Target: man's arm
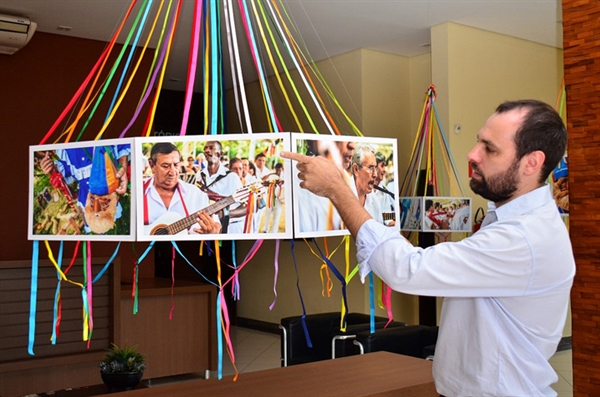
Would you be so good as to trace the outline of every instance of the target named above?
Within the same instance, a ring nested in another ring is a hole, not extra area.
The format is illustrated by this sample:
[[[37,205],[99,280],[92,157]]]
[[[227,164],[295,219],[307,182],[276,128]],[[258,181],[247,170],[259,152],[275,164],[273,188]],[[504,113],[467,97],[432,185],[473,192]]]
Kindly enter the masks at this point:
[[[118,161],[119,165],[119,168],[116,175],[120,182],[120,183],[116,191],[119,194],[124,194],[127,192],[128,178],[127,172],[128,166],[128,157],[129,156],[125,155],[120,157]]]
[[[334,163],[321,156],[312,157],[290,152],[281,152],[282,157],[297,161],[296,167],[300,171],[298,175],[301,181],[299,186],[308,190],[315,194],[330,199],[338,211],[347,228],[355,239],[360,228],[365,222],[372,218],[370,214],[364,209],[343,178],[340,170],[336,167]]]

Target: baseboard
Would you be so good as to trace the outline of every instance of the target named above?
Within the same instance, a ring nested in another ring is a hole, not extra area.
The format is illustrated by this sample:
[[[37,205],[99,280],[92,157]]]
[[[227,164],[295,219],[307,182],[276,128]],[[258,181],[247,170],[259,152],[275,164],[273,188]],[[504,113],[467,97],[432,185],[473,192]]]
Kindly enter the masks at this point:
[[[562,337],[557,347],[557,352],[560,351],[568,350],[572,349],[572,337],[570,336],[566,337]]]
[[[279,324],[272,323],[263,321],[246,318],[237,316],[237,326],[256,330],[269,333],[276,334],[280,334]]]

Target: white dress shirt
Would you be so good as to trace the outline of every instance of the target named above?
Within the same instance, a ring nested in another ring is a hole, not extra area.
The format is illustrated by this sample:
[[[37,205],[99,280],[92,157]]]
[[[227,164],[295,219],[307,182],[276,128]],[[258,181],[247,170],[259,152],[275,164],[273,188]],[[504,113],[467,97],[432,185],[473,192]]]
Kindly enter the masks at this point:
[[[209,204],[208,196],[197,187],[188,183],[181,181],[178,182],[178,188],[179,192],[176,190],[168,207],[166,207],[162,199],[154,187],[154,177],[149,182],[144,192],[145,197],[148,207],[148,219],[150,226],[166,213],[174,213],[178,215],[180,219],[192,214],[208,206]],[[193,228],[200,228],[196,222],[189,230],[189,234],[193,234]],[[185,210],[187,208],[187,215]]]
[[[445,396],[556,396],[550,385],[559,379],[547,360],[555,353],[561,336],[568,309],[569,296],[575,272],[575,263],[567,230],[559,215],[549,187],[545,185],[495,209],[498,221],[482,228],[475,234],[458,242],[441,243],[424,249],[413,246],[397,233],[370,220],[360,228],[357,238],[357,256],[362,280],[372,270],[395,290],[413,294],[445,297],[440,320],[440,328],[433,367],[433,373],[437,391]]]

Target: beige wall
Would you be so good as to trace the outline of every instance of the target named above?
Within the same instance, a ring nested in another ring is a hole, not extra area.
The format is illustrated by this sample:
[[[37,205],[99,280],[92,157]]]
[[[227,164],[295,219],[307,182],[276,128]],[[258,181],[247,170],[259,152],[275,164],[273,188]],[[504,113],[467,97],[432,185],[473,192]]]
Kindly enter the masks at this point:
[[[398,166],[400,179],[404,175],[421,115],[426,91],[431,83],[435,84],[438,95],[436,106],[465,186],[465,195],[474,197],[468,186],[466,155],[476,140],[477,131],[501,101],[522,98],[536,98],[554,104],[562,76],[562,51],[538,44],[452,23],[446,23],[432,28],[432,53],[408,58],[367,50],[358,50],[317,64],[342,105],[366,136],[398,137]],[[272,312],[267,308],[273,300],[274,254],[275,242],[265,242],[257,255],[240,275],[242,298],[238,305],[239,316],[278,324],[280,318],[301,313],[289,241],[282,241],[279,260],[278,299]],[[301,290],[308,313],[341,310],[340,283],[335,279],[331,298],[322,297],[319,270],[322,262],[311,253],[304,241],[296,241],[296,257],[299,270]],[[418,323],[418,298],[394,292],[393,309],[395,320]],[[348,287],[349,311],[369,313],[369,294],[367,286],[354,279]],[[342,247],[332,259],[338,269],[344,271],[345,264]],[[239,242],[238,253],[244,253],[250,248],[250,242]],[[341,238],[329,238],[328,244],[331,251],[339,244]],[[356,263],[354,247],[351,243],[350,257],[352,266]],[[455,123],[463,127],[459,135],[453,132]],[[483,200],[475,200],[475,207],[484,205]],[[280,118],[288,124],[292,119],[286,116]],[[323,249],[323,239],[318,239],[319,246]],[[385,315],[385,311],[378,309],[378,315]],[[570,335],[570,328],[564,334]]]
[[[474,202],[473,209],[480,207],[487,208],[485,200],[473,194],[468,185],[468,166],[466,156],[476,141],[478,131],[498,104],[506,100],[534,98],[554,105],[558,95],[563,74],[563,50],[454,23],[445,23],[431,28],[432,58],[432,79],[438,90],[437,108],[465,188],[465,194],[473,198]],[[563,335],[571,335],[571,319],[569,315]],[[453,131],[456,125],[461,125],[461,131],[457,134]]]
[[[562,50],[547,46],[453,23],[444,23],[431,29],[432,47],[432,79],[438,90],[436,105],[449,140],[452,152],[468,195],[475,198],[475,208],[486,205],[484,200],[478,196],[474,196],[468,186],[468,168],[466,156],[476,141],[477,132],[498,105],[505,100],[535,98],[553,105],[557,98],[563,73],[562,60]],[[462,126],[460,134],[453,133],[456,124]]]

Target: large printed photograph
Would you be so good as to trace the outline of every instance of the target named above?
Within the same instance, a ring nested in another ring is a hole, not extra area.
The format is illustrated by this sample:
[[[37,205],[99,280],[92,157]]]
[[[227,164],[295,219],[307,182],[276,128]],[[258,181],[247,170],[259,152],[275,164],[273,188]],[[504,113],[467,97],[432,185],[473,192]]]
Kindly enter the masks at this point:
[[[28,239],[33,240],[67,240],[130,241],[135,239],[135,224],[132,219],[131,203],[132,139],[121,139],[34,146],[30,146],[30,177]]]
[[[362,205],[376,221],[399,230],[398,216],[399,212],[396,169],[397,159],[397,144],[395,139],[345,136],[330,136],[293,133],[292,138],[292,151],[311,156],[323,156],[336,164],[348,185]],[[294,236],[300,238],[345,235],[349,233],[335,208],[329,199],[317,196],[300,187],[296,169],[293,173],[294,195]]]
[[[266,133],[262,134],[234,134],[201,136],[138,138],[135,142],[135,150],[138,155],[139,170],[137,202],[137,219],[138,241],[266,239],[292,238],[291,208],[285,208],[291,201],[291,190],[285,182],[290,180],[288,167],[280,155],[282,151],[289,150],[289,134]]]

